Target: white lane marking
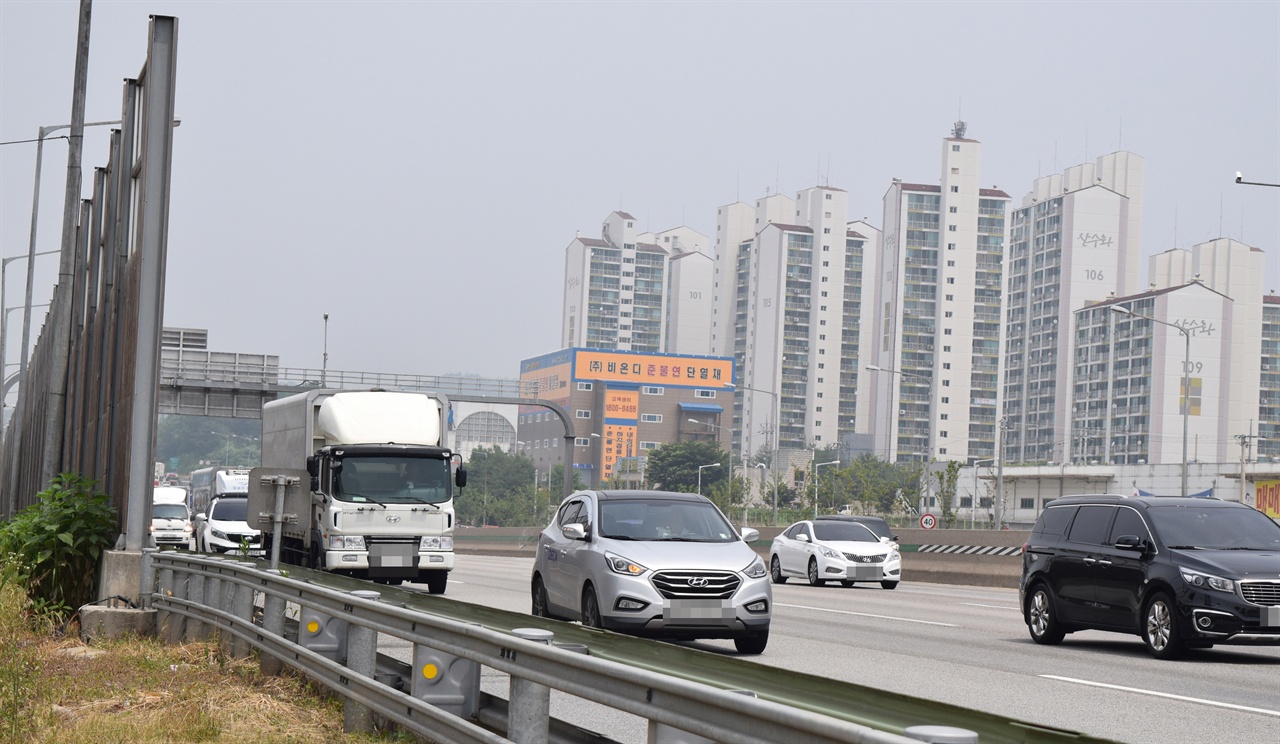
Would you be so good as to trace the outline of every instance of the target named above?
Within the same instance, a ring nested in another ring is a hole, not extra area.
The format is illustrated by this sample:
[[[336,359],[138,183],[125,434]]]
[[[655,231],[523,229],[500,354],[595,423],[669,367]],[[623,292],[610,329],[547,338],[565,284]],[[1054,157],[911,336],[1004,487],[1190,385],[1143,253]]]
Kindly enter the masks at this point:
[[[945,623],[865,613],[790,604],[775,603],[775,606],[809,610],[873,618],[915,623],[945,627],[961,627],[957,625]]]
[[[1064,677],[1052,675],[1038,675],[1045,678],[1085,685],[1118,690],[1159,697],[1196,703],[1212,706],[1251,712],[1274,716],[1280,716],[1280,711],[1245,706],[1161,692]]]
[[[1000,606],[972,603],[958,603],[965,606],[970,606],[987,608],[1002,609],[1016,611],[1019,609],[1015,607]]]

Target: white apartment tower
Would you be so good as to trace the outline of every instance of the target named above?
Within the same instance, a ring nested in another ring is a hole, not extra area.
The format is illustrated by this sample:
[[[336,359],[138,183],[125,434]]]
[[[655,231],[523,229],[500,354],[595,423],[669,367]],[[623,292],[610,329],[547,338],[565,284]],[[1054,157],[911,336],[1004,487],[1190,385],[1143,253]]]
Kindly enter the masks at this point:
[[[856,397],[856,349],[861,293],[862,252],[878,239],[878,232],[860,223],[852,228],[847,222],[847,193],[835,187],[820,186],[800,191],[794,199],[776,193],[758,200],[754,206],[736,202],[717,211],[715,294],[713,321],[713,353],[734,357],[738,391],[734,416],[735,440],[742,443],[744,457],[772,450],[775,444],[784,452],[837,445],[841,430],[852,431]],[[852,347],[855,354],[846,361],[845,352]]]
[[[860,397],[859,430],[873,434],[875,453],[889,460],[975,460],[993,457],[997,438],[998,382],[1002,269],[1010,198],[1003,190],[980,187],[981,143],[965,137],[965,124],[959,121],[943,145],[939,185],[905,183],[895,179],[884,198],[883,240],[876,260],[863,263],[867,277],[863,302],[870,332],[861,347],[860,366],[869,373],[870,394]]]
[[[1185,427],[1188,460],[1216,462],[1231,461],[1231,425],[1228,414],[1236,384],[1232,376],[1233,335],[1237,329],[1232,299],[1199,281],[1175,287],[1163,288],[1093,304],[1074,312],[1075,349],[1072,356],[1073,424],[1069,449],[1071,462],[1104,464],[1181,463]]]
[[[1213,327],[1192,313],[1167,319],[1194,333],[1193,344],[1202,343],[1201,338],[1223,336],[1231,339],[1230,346],[1224,352],[1222,363],[1230,365],[1226,373],[1230,381],[1227,405],[1217,414],[1224,418],[1229,436],[1261,434],[1265,430],[1272,432],[1280,417],[1274,393],[1261,394],[1264,378],[1275,382],[1270,366],[1262,358],[1275,348],[1274,339],[1268,339],[1264,315],[1265,299],[1264,295],[1265,255],[1261,249],[1227,238],[1220,238],[1193,246],[1190,250],[1172,249],[1149,258],[1148,273],[1153,287],[1164,288],[1197,282],[1231,299],[1230,328]],[[1227,458],[1234,461],[1239,455],[1238,450]]]
[[[638,232],[635,217],[620,211],[611,213],[603,223],[600,239],[577,237],[566,248],[561,348],[587,348],[672,353],[679,347],[679,353],[705,354],[709,351],[712,286],[711,262],[704,254],[708,242],[705,236],[683,227],[657,234]],[[677,268],[672,266],[672,258],[693,254]]]
[[[1080,440],[1072,435],[1072,369],[1064,362],[1071,358],[1073,313],[1089,304],[1138,292],[1143,172],[1143,158],[1125,151],[1099,157],[1095,163],[1072,166],[1061,174],[1039,178],[1011,216],[1008,256],[1005,268],[1004,351],[1002,414],[1006,463],[1059,462],[1072,458],[1072,443]]]

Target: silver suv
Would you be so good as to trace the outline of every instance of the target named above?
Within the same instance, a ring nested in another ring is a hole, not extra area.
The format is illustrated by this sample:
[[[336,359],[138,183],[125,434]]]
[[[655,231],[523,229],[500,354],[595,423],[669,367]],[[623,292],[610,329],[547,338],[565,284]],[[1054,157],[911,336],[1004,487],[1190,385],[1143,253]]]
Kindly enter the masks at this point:
[[[580,621],[585,625],[640,635],[681,640],[730,637],[741,654],[759,654],[767,647],[772,599],[767,570],[761,557],[746,543],[758,538],[758,530],[745,527],[740,535],[712,502],[698,495],[655,491],[587,491],[574,493],[563,502],[550,525],[541,533],[531,583],[533,615]]]

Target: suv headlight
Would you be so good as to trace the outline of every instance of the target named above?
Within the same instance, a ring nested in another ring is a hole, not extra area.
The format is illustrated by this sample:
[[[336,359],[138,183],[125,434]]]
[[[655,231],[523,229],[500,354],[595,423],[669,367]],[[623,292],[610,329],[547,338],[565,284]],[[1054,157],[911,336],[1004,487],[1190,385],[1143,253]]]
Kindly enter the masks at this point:
[[[365,545],[363,536],[349,535],[330,535],[327,539],[327,544],[329,549],[340,550],[365,550]]]
[[[825,557],[838,560],[844,560],[843,554],[830,548],[823,546],[816,546],[820,554]]]
[[[453,550],[453,536],[422,536],[420,544],[420,551],[449,551]]]
[[[750,565],[743,570],[743,573],[750,578],[760,578],[766,575],[767,571],[764,562],[760,556],[756,556]]]
[[[1208,588],[1224,592],[1234,593],[1235,589],[1235,584],[1233,580],[1222,578],[1185,569],[1180,569],[1181,577],[1189,584],[1198,588]]]
[[[606,552],[605,557],[606,563],[612,572],[630,576],[640,576],[647,572],[647,568],[630,560],[618,555]]]
[[[225,540],[229,539],[225,533],[215,528],[211,528],[210,531],[212,536],[217,539]]]

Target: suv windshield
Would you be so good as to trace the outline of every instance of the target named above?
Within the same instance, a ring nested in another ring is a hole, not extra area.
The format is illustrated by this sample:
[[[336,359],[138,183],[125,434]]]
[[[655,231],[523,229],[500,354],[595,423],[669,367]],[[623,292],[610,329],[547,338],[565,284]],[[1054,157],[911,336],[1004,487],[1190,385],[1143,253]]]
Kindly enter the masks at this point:
[[[341,467],[333,478],[333,497],[346,502],[403,503],[425,503],[436,504],[449,501],[452,496],[449,463],[442,459],[394,456],[349,456],[341,459]]]
[[[737,540],[737,534],[714,505],[702,502],[663,500],[649,500],[601,501],[600,537],[625,540],[711,542],[731,542]]]
[[[854,522],[815,521],[813,527],[815,540],[826,541],[866,542],[879,543],[879,538],[866,525]]]
[[[1252,508],[1238,508],[1171,506],[1153,506],[1147,510],[1163,542],[1171,548],[1229,549],[1244,550],[1280,550],[1280,526],[1262,513]]]
[[[229,499],[219,499],[214,502],[209,519],[223,521],[247,521],[247,498],[231,498]]]

